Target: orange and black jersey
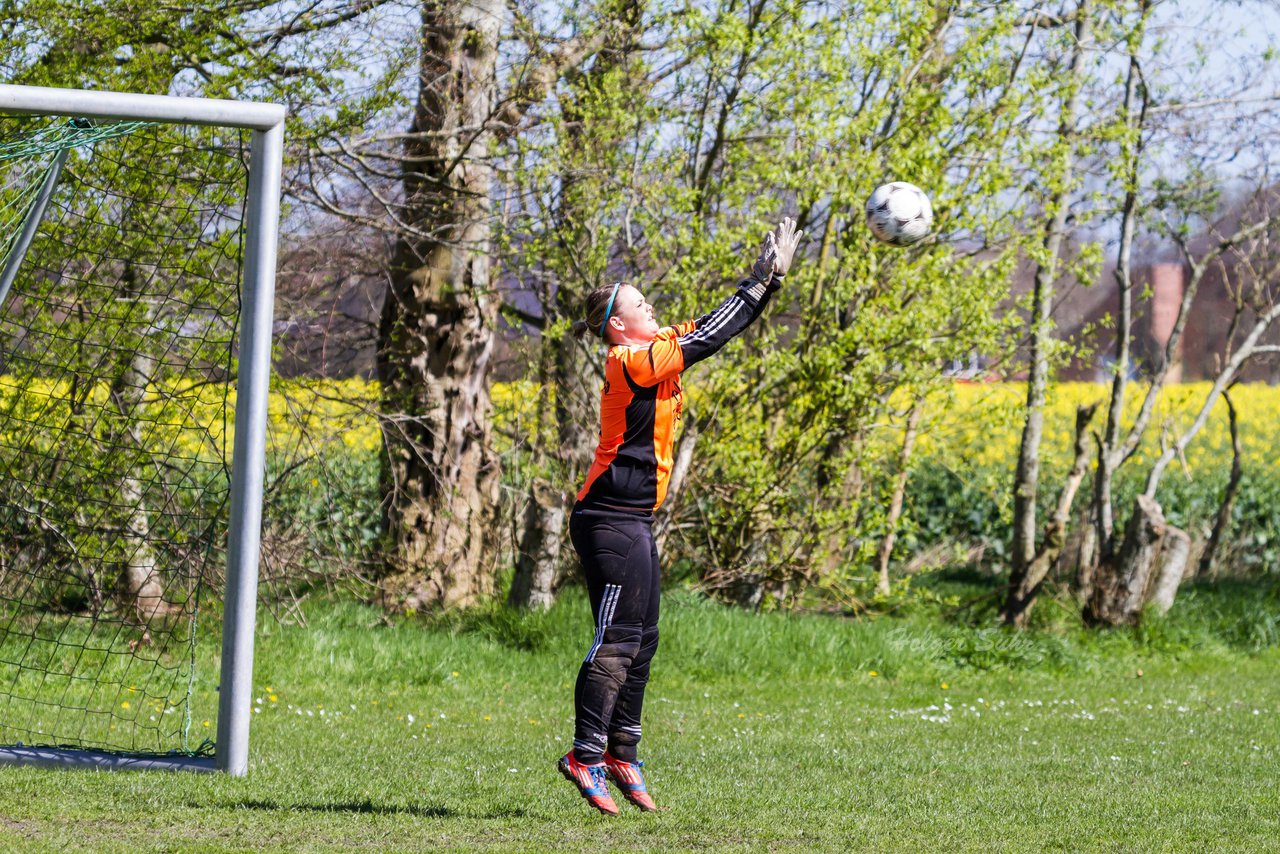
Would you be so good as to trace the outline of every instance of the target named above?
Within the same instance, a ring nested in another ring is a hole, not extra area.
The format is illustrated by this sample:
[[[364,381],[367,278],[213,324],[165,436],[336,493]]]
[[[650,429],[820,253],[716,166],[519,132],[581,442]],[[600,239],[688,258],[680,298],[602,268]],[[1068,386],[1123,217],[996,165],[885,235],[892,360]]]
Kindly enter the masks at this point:
[[[760,315],[782,278],[776,274],[768,284],[748,279],[740,284],[736,292],[710,313],[698,319],[660,329],[652,341],[643,345],[615,345],[608,350],[601,400],[601,434],[595,457],[576,500],[585,504],[645,513],[655,511],[665,497],[672,465],[675,424],[682,411],[680,372],[716,352]]]

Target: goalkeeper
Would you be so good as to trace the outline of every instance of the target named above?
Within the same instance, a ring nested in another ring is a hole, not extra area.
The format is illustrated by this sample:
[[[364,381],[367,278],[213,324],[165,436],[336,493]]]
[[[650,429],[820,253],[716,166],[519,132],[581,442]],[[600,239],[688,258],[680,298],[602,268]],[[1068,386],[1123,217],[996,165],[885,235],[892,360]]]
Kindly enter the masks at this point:
[[[600,442],[570,518],[571,541],[581,560],[595,621],[595,635],[578,673],[575,691],[575,729],[573,748],[557,762],[560,771],[595,809],[614,816],[618,811],[605,782],[612,779],[626,799],[643,810],[654,810],[637,757],[643,698],[658,637],[660,568],[652,531],[654,513],[665,497],[673,460],[674,427],[682,411],[680,373],[716,352],[760,315],[788,271],[801,235],[793,219],[785,217],[775,232],[768,233],[747,279],[714,311],[698,319],[659,329],[652,306],[637,288],[621,282],[594,290],[587,298],[587,319],[574,325],[577,336],[589,330],[609,345],[602,393]]]

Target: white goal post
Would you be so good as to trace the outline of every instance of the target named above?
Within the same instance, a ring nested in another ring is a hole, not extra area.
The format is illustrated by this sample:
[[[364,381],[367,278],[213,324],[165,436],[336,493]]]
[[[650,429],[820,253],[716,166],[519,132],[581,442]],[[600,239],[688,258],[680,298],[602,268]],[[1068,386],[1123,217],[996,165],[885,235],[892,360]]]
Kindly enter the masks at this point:
[[[225,598],[214,756],[139,756],[91,750],[15,746],[0,748],[0,762],[46,766],[145,769],[221,770],[235,777],[247,773],[248,737],[251,714],[254,640],[260,546],[277,241],[280,206],[285,108],[276,104],[5,85],[0,85],[0,115],[36,115],[111,121],[136,121],[212,126],[252,131],[245,206],[240,314],[237,339],[239,351],[230,486]]]

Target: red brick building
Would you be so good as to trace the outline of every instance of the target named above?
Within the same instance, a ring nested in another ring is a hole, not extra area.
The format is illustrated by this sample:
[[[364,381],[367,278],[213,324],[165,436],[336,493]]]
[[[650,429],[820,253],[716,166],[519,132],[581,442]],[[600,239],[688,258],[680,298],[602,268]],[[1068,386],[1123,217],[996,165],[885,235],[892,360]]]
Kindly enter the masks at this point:
[[[1235,349],[1252,329],[1258,315],[1246,304],[1238,312],[1234,292],[1258,293],[1252,277],[1258,275],[1257,268],[1227,257],[1222,264],[1212,266],[1203,276],[1193,298],[1168,379],[1172,382],[1212,379],[1227,355],[1229,336]],[[1064,379],[1104,380],[1111,375],[1116,343],[1115,325],[1120,308],[1114,268],[1103,270],[1098,283],[1089,288],[1076,288],[1067,292],[1054,308],[1060,337],[1082,348],[1080,353],[1063,372]],[[1159,365],[1177,319],[1191,270],[1181,262],[1160,261],[1136,268],[1133,310],[1133,369],[1137,375],[1148,375]],[[1239,378],[1253,382],[1280,383],[1280,353],[1259,353],[1247,362]],[[1280,346],[1280,326],[1273,324],[1260,342],[1265,345]]]

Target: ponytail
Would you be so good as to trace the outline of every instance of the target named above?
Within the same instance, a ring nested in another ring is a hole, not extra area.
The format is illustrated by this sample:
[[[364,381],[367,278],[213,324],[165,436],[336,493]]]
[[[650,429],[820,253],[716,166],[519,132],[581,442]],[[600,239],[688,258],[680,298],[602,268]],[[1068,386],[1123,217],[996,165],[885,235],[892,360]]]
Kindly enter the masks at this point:
[[[604,339],[605,324],[611,311],[613,301],[617,292],[626,282],[618,282],[612,284],[599,287],[590,292],[586,299],[586,319],[573,323],[572,332],[579,339],[589,331],[598,338]]]

